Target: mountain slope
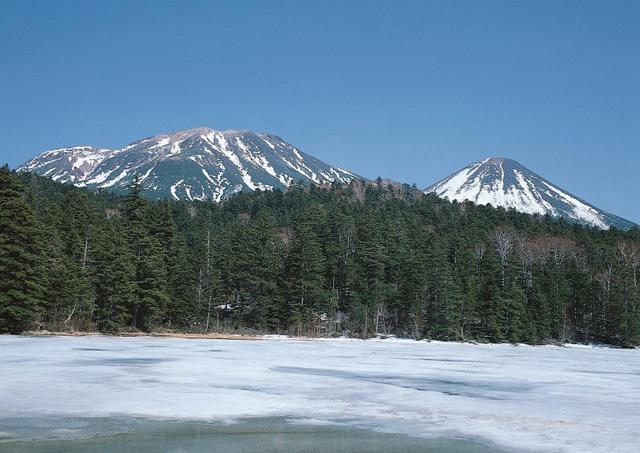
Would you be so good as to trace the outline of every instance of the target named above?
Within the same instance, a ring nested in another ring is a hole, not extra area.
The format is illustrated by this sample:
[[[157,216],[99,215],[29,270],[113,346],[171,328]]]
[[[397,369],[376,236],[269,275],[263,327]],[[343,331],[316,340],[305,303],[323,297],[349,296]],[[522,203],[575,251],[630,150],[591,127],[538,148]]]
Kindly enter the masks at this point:
[[[219,201],[243,190],[286,188],[293,182],[304,181],[310,184],[318,184],[334,182],[346,182],[359,177],[353,173],[325,163],[299,150],[275,135],[254,133],[249,131],[233,131],[221,132],[206,128],[197,128],[169,134],[164,134],[140,140],[119,149],[100,149],[88,146],[63,148],[45,152],[19,167],[17,171],[28,171],[47,176],[57,181],[95,189],[125,190],[132,182],[136,175],[140,178],[144,193],[151,198],[172,197],[176,199],[197,200],[209,199]]]
[[[482,205],[489,204],[495,207],[512,208],[520,212],[531,214],[548,215],[565,218],[570,221],[589,225],[604,229],[614,226],[621,229],[628,229],[636,224],[601,210],[562,189],[513,160],[504,158],[491,158],[475,162],[426,189],[427,193],[432,192],[441,197],[458,201],[470,201]]]

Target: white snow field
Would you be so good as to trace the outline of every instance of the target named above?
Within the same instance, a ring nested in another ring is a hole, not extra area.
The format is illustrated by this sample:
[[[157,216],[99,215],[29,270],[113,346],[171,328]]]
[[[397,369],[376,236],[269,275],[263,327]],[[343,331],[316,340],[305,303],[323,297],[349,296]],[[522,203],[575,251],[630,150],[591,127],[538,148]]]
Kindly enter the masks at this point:
[[[226,421],[255,417],[287,417],[294,423],[334,423],[423,437],[453,437],[474,439],[509,449],[530,451],[615,452],[637,452],[640,447],[640,351],[589,347],[542,347],[402,341],[367,341],[270,339],[250,341],[157,338],[77,337],[30,337],[0,336],[0,418],[54,417],[135,416],[159,418]]]

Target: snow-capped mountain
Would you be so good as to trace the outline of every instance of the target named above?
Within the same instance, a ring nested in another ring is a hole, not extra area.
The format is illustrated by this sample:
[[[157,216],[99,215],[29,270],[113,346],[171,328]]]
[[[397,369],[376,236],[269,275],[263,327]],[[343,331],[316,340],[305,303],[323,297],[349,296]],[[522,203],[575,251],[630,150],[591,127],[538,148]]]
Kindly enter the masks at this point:
[[[563,217],[570,221],[589,225],[604,229],[614,226],[620,229],[627,229],[635,225],[634,223],[601,210],[562,189],[526,168],[514,160],[494,157],[473,163],[426,189],[426,193],[432,192],[441,197],[458,201],[470,201],[482,205],[490,204],[495,207],[512,208],[522,213],[543,215],[548,214],[555,217]]]
[[[249,131],[231,131],[221,132],[206,128],[197,128],[169,134],[164,134],[140,140],[119,149],[105,149],[83,146],[57,149],[45,152],[23,164],[17,171],[28,171],[47,176],[55,180],[93,189],[103,188],[122,191],[129,187],[136,175],[140,178],[144,194],[152,198],[172,197],[176,199],[219,201],[242,190],[271,189],[276,188],[285,189],[293,182],[304,181],[310,184],[318,184],[334,182],[346,182],[360,177],[351,172],[325,163],[299,150],[275,135],[254,133]]]

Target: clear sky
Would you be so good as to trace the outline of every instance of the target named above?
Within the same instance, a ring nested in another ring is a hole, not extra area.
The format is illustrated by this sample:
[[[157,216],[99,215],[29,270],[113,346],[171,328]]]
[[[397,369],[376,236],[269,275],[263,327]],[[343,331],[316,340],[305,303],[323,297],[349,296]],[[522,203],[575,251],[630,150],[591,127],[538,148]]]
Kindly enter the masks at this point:
[[[378,175],[425,187],[473,161],[490,156],[511,157],[550,180],[599,207],[640,222],[640,1],[485,0],[479,1],[306,1],[53,1],[3,0],[0,4],[0,160],[14,167],[45,149],[82,144],[116,148],[148,135],[199,126],[274,133],[314,156],[374,179]]]

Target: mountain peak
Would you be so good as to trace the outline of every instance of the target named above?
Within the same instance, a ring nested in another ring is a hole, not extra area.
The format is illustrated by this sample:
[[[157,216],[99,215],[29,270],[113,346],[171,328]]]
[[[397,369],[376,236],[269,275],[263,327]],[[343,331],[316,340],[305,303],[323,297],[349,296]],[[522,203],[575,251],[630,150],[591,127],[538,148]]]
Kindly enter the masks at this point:
[[[555,217],[562,217],[572,222],[581,223],[607,230],[611,226],[626,229],[635,224],[601,210],[553,184],[512,159],[501,157],[491,157],[471,164],[424,190],[453,201],[471,201],[480,205],[490,205],[507,209],[513,208],[517,211],[528,214],[549,215]]]
[[[504,157],[492,157],[488,158],[483,161],[484,163],[493,164],[497,164],[508,163],[512,164],[521,165],[516,161],[512,159]]]
[[[157,137],[176,136],[184,137],[191,136],[197,136],[213,134],[219,134],[225,136],[236,136],[253,135],[257,135],[256,133],[250,130],[246,129],[234,130],[235,129],[223,130],[218,130],[204,126],[196,127],[157,135]]]
[[[193,135],[206,135],[211,133],[216,132],[214,129],[207,127],[202,126],[204,127],[199,127],[187,129],[186,130],[178,131],[172,134],[167,134],[170,135],[186,135],[184,136]]]

